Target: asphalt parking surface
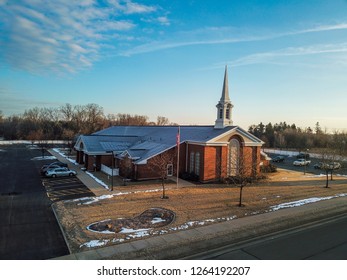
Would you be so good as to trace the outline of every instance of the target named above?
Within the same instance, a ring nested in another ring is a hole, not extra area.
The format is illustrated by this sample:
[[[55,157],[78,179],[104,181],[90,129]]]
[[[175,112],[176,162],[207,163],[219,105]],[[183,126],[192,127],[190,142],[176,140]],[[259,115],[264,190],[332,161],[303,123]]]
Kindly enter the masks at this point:
[[[42,177],[42,183],[46,190],[48,198],[53,202],[61,200],[77,199],[78,198],[90,196],[95,196],[93,192],[92,192],[76,177],[68,177],[50,178],[46,178]]]
[[[9,145],[7,146],[0,146],[0,259],[17,260],[38,260],[47,259],[63,255],[68,254],[68,249],[66,245],[62,234],[51,207],[51,202],[48,198],[44,189],[38,169],[41,162],[32,160],[32,158],[42,155],[40,150],[29,149],[24,145]]]

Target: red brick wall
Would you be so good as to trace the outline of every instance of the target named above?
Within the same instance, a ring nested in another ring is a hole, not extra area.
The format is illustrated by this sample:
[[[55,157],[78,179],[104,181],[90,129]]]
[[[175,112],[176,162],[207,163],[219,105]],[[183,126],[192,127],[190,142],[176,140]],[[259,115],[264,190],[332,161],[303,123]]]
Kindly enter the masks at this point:
[[[146,165],[137,165],[136,169],[134,173],[134,178],[138,180],[151,179],[157,179],[162,177],[162,173],[160,172],[165,172],[166,175],[167,165],[169,164],[173,164],[174,171],[174,175],[176,174],[177,166],[177,151],[176,147],[175,147],[163,153],[162,156],[166,159],[162,164],[163,171],[159,170],[157,164],[155,164],[155,161],[157,161],[156,157],[160,157],[161,155],[157,155],[157,156],[148,160]]]
[[[134,164],[133,164],[131,159],[127,157],[125,157],[125,158],[119,161],[119,167],[118,165],[119,171],[119,175],[122,177],[130,179],[130,178],[134,178],[135,174],[134,173]]]
[[[228,175],[228,148],[227,146],[223,146],[222,148],[221,146],[221,178],[226,178]]]
[[[204,167],[203,165],[204,171],[202,175],[201,173],[200,181],[205,181],[216,180],[220,172],[220,168],[217,163],[217,156],[220,156],[220,151],[217,149],[220,147],[213,147],[207,146],[203,148],[205,149],[204,156]]]
[[[100,164],[107,165],[105,166],[112,167],[112,155],[101,155],[100,158]]]

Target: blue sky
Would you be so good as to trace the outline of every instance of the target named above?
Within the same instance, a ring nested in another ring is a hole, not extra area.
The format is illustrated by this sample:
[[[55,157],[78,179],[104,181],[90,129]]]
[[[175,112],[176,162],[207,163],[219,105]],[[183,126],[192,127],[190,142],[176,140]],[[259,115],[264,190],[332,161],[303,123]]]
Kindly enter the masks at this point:
[[[73,105],[95,103],[103,107],[106,114],[125,113],[147,115],[154,121],[158,115],[168,117],[170,121],[182,124],[214,124],[216,117],[216,105],[221,95],[225,64],[228,65],[230,97],[234,105],[233,114],[234,124],[247,128],[252,124],[285,121],[303,127],[314,127],[316,122],[328,130],[347,130],[347,0],[320,1],[316,0],[257,1],[253,0],[159,0],[155,1],[127,0],[80,1],[62,0],[49,1],[41,0],[22,0],[12,1],[0,0],[0,109],[5,115],[20,114],[30,107],[57,107],[66,103]]]

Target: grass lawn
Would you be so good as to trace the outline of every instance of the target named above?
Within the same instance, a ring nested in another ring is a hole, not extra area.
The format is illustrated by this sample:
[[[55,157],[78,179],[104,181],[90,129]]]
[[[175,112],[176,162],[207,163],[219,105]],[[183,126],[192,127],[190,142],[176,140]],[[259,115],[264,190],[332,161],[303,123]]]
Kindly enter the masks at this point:
[[[241,218],[248,215],[252,215],[269,211],[271,207],[282,203],[315,197],[325,197],[347,193],[347,178],[335,176],[333,181],[329,182],[329,188],[325,188],[325,177],[284,170],[280,170],[276,173],[270,174],[267,179],[243,188],[243,207],[238,207],[240,189],[234,186],[217,184],[197,185],[193,187],[178,188],[173,184],[167,184],[166,194],[170,199],[161,199],[161,185],[153,186],[158,191],[145,192],[146,186],[130,186],[116,187],[107,199],[96,201],[63,201],[57,202],[54,206],[64,230],[72,251],[76,252],[89,249],[85,246],[80,246],[92,240],[99,240],[99,245],[111,245],[127,241],[127,235],[119,233],[107,234],[89,231],[86,227],[92,223],[108,219],[133,218],[149,208],[160,207],[173,211],[176,215],[175,220],[169,225],[160,229],[169,232],[178,227],[182,229],[192,226],[199,226],[188,222],[201,221],[205,224],[221,221],[231,217],[236,218]],[[120,192],[127,192],[127,194],[119,195],[113,195]]]

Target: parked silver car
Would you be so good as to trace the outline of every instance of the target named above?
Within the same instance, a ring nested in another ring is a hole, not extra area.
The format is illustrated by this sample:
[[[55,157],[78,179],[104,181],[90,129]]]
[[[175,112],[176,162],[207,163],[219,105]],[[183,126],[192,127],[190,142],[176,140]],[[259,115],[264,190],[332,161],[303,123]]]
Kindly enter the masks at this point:
[[[65,163],[61,163],[63,162],[55,161],[57,162],[53,162],[49,164],[46,164],[42,166],[40,171],[41,173],[41,175],[45,175],[45,174],[49,169],[63,167],[67,167],[69,166]]]
[[[65,167],[59,167],[57,168],[49,169],[45,174],[46,177],[56,177],[71,176],[75,176],[77,174],[76,172]]]

